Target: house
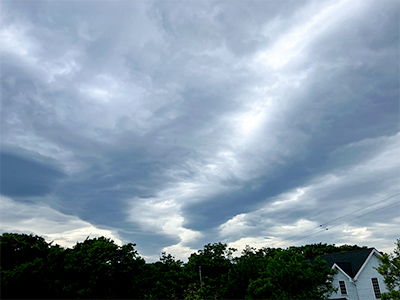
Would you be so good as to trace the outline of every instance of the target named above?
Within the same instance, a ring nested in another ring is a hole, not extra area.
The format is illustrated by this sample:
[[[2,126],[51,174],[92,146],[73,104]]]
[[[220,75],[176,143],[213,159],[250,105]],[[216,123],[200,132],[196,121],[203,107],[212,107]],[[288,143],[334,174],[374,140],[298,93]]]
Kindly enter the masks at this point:
[[[333,285],[338,288],[337,292],[331,295],[329,299],[356,300],[371,300],[380,299],[380,294],[387,291],[383,276],[375,269],[381,264],[378,258],[383,255],[374,248],[364,248],[359,250],[347,252],[324,255],[319,256],[321,259],[327,261],[328,266],[338,271],[334,278]]]

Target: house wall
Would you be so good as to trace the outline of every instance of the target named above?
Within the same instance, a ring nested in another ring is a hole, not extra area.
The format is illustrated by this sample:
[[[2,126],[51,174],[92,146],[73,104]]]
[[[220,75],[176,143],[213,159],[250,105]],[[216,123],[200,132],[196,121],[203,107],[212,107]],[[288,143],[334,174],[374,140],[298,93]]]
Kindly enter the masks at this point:
[[[356,284],[352,283],[348,277],[340,271],[334,276],[333,286],[338,288],[338,291],[330,296],[330,299],[336,299],[345,298],[349,300],[376,300],[371,279],[377,277],[381,293],[386,292],[387,290],[384,281],[383,276],[379,274],[375,268],[379,268],[380,262],[376,255],[373,255],[364,268],[357,279]],[[347,291],[348,295],[343,295],[340,293],[339,282],[341,280],[345,281]]]
[[[374,300],[376,299],[374,294],[373,287],[371,280],[371,278],[377,278],[378,280],[381,293],[386,292],[387,290],[385,285],[383,276],[379,274],[375,268],[379,267],[380,263],[379,259],[374,255],[373,255],[361,273],[356,282],[358,290],[360,300]]]
[[[345,298],[349,300],[358,300],[354,284],[350,281],[348,277],[340,271],[338,271],[338,273],[334,276],[333,285],[336,289],[337,287],[337,292],[332,294],[329,299],[336,299]],[[347,295],[342,295],[340,289],[339,285],[339,281],[345,281],[345,283],[347,291]]]

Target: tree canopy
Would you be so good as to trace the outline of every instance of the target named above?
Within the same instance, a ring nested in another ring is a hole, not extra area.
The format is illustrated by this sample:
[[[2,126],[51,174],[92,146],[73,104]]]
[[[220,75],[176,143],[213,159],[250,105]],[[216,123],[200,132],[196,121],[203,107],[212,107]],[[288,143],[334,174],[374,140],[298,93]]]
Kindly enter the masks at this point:
[[[311,263],[310,256],[353,250],[361,247],[348,245],[338,247],[334,245],[316,244],[299,247],[290,247],[286,249],[265,247],[258,250],[247,245],[239,256],[236,249],[230,248],[224,243],[210,243],[191,255],[186,263],[175,259],[171,254],[163,253],[157,262],[148,263],[140,256],[133,243],[120,246],[110,239],[103,237],[87,239],[70,248],[65,248],[46,242],[44,238],[31,234],[3,233],[0,238],[2,298],[61,298],[78,299],[82,298],[153,299],[290,299],[301,298],[326,299],[333,290],[332,283],[333,272],[324,261],[316,259]]]

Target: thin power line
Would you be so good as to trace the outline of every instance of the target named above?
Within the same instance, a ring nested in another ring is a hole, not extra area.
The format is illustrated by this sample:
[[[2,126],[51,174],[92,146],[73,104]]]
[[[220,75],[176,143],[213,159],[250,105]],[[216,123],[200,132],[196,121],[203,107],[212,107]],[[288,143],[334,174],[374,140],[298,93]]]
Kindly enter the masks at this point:
[[[400,203],[400,201],[396,201],[396,202],[388,204],[382,207],[376,209],[372,211],[366,213],[359,216],[357,216],[347,221],[347,222],[351,222],[352,221],[360,218],[375,212],[386,208]],[[342,224],[338,224],[336,225],[332,225],[329,229],[340,225]]]
[[[283,239],[283,241],[288,241],[292,240],[292,242],[298,241],[316,234],[323,232],[332,228],[340,225],[343,224],[343,221],[336,225],[333,225],[328,228],[326,225],[333,223],[337,221],[345,219],[345,218],[355,214],[368,208],[370,208],[378,204],[382,203],[399,195],[400,195],[400,193],[398,193],[372,204],[360,209],[354,211],[343,216],[339,217],[315,227],[315,228],[310,229],[290,237]],[[346,221],[349,222],[362,217],[390,206],[400,203],[400,201],[395,202],[373,210],[355,217],[349,220]],[[315,229],[320,229],[319,231],[307,235],[303,235],[305,234],[317,230]],[[293,240],[291,239],[298,237],[297,239]],[[326,230],[321,230],[321,229],[325,229]]]
[[[345,215],[334,219],[330,221],[326,222],[311,229],[300,233],[290,237],[289,237],[283,240],[286,241],[288,241],[294,238],[301,237],[293,241],[296,241],[302,238],[306,233],[314,231],[316,229],[321,229],[325,227],[329,224],[345,218],[354,214],[381,203],[400,195],[400,193],[397,193],[397,194],[390,196],[384,199],[372,204],[360,209],[354,211]]]
[[[318,234],[324,232],[333,228],[344,224],[345,222],[345,221],[341,222],[341,223],[327,227],[326,227],[324,231],[323,228],[319,227],[319,226],[314,229],[321,228],[321,231],[318,231],[308,235],[300,237],[300,238],[291,241],[293,242],[307,238],[313,235]],[[356,219],[363,217],[367,215],[383,209],[400,203],[400,201],[395,201],[397,202],[391,203],[389,204],[374,210],[361,215],[347,221],[346,222],[350,222]]]
[[[341,222],[335,225],[329,226],[331,227],[326,227],[325,230],[323,228],[319,227],[316,228],[321,228],[321,231],[318,231],[314,233],[304,236],[292,241],[293,242],[307,238],[313,235],[321,233],[331,229],[338,226],[342,225],[346,222],[347,223],[352,221],[356,219],[358,219],[367,215],[383,209],[400,203],[400,201],[395,201],[397,202],[391,203],[389,204],[366,213],[349,220]]]
[[[332,223],[338,220],[343,219],[346,217],[361,211],[376,205],[386,201],[399,195],[400,195],[400,193],[397,193],[397,194],[390,196],[373,204],[370,205],[358,210],[354,211],[343,216],[337,218],[328,222],[321,224],[320,227],[322,227],[330,223]]]

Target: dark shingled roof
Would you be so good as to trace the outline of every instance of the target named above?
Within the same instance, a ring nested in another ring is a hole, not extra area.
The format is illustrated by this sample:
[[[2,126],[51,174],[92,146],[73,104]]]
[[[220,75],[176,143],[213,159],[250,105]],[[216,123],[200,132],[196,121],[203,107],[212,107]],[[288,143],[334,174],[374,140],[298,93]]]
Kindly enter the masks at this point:
[[[330,254],[318,256],[322,259],[326,261],[328,267],[332,267],[335,262],[347,275],[348,275],[352,278],[354,278],[370,254],[374,248],[367,248],[348,252]]]

